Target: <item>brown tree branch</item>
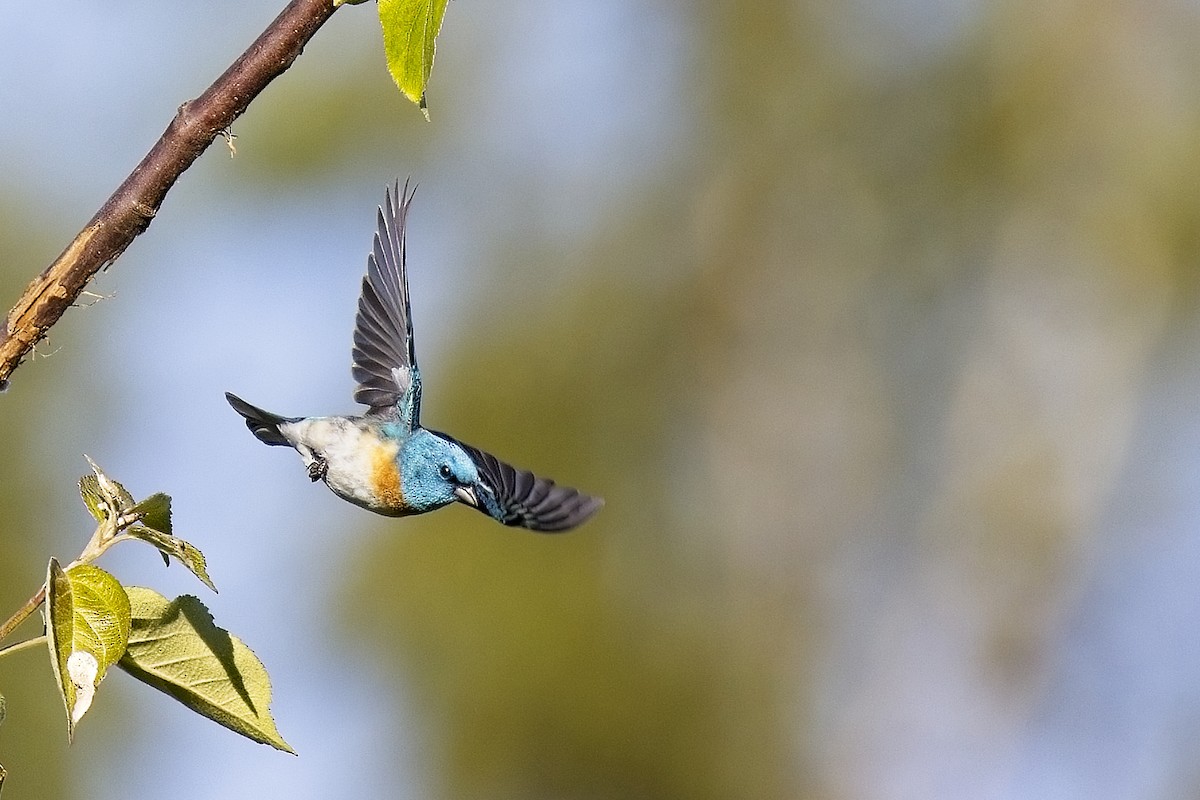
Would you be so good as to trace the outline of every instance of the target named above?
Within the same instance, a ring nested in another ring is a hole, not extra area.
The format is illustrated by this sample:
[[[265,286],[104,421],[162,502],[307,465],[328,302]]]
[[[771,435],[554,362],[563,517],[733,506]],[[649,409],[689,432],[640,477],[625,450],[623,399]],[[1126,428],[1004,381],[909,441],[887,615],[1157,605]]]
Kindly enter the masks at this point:
[[[98,271],[115,261],[134,239],[147,228],[174,182],[247,107],[252,100],[276,77],[289,68],[309,40],[336,10],[331,0],[292,0],[250,47],[200,97],[182,104],[160,139],[61,255],[33,280],[7,316],[0,340],[0,389],[6,388],[9,377],[25,356],[76,299]]]

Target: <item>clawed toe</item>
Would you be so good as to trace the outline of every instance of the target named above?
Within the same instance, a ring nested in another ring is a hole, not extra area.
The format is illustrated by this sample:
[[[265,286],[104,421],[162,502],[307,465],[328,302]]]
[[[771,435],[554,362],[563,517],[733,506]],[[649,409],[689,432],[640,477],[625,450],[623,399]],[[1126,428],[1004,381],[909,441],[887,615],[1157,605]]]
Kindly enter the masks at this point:
[[[312,482],[315,482],[324,479],[327,473],[327,461],[323,458],[317,455],[308,466],[308,474]]]

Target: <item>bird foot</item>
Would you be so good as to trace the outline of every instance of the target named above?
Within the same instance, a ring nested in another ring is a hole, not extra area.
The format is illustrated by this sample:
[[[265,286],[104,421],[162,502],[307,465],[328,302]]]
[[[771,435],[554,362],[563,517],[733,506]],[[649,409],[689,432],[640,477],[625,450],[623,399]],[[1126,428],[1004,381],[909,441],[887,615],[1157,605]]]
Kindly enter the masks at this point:
[[[323,457],[317,456],[312,460],[308,466],[308,474],[312,482],[316,482],[325,478],[327,473],[327,462]]]

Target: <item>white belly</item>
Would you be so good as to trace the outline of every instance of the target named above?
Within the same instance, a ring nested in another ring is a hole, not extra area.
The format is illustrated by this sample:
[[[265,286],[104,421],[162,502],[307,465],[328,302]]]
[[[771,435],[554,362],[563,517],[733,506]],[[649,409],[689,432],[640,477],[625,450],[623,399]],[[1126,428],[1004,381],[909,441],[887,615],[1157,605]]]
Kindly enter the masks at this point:
[[[326,461],[324,481],[335,494],[351,502],[377,512],[393,515],[403,512],[380,496],[380,461],[393,463],[398,446],[393,442],[382,442],[377,432],[363,421],[337,417],[320,417],[279,425],[280,431],[297,450],[306,466],[310,466],[320,457]]]

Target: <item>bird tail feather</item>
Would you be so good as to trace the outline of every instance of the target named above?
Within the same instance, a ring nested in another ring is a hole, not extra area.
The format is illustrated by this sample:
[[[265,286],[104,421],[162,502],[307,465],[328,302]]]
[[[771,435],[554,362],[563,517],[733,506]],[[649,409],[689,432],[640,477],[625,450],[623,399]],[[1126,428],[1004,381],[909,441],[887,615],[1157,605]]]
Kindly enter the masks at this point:
[[[292,444],[283,435],[279,429],[279,424],[297,422],[301,418],[288,418],[266,411],[248,403],[231,393],[225,392],[226,398],[235,411],[243,417],[248,428],[256,438],[268,445],[277,446]]]

